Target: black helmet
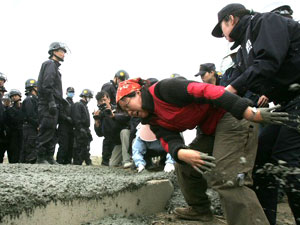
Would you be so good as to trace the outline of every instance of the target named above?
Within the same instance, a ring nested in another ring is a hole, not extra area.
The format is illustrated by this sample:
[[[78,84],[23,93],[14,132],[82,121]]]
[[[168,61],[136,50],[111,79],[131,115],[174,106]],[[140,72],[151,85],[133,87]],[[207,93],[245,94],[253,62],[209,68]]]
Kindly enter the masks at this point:
[[[64,43],[58,42],[54,42],[50,44],[48,52],[51,56],[54,50],[55,51],[61,49],[66,53],[67,53],[67,47]]]
[[[25,89],[30,89],[34,87],[37,87],[37,81],[34,79],[28,79],[25,83]]]
[[[9,96],[10,98],[15,95],[20,95],[18,96],[22,97],[22,95],[20,91],[16,89],[11,89],[10,93],[9,91]]]
[[[120,79],[122,81],[130,79],[129,78],[129,74],[124,70],[119,70],[115,75],[115,77]]]
[[[272,10],[271,12],[276,13],[280,15],[288,17],[292,17],[293,13],[293,11],[289,5],[283,5],[281,6],[280,6]]]
[[[277,2],[277,1],[266,6],[262,11],[265,12],[272,12],[281,15],[285,17],[292,18],[293,12],[290,5],[287,5],[285,1],[281,1]]]
[[[4,74],[0,72],[0,80],[4,80],[5,83],[7,80],[6,76]]]
[[[92,91],[88,89],[84,89],[80,95],[80,97],[86,97],[93,98],[93,92]]]
[[[75,89],[72,87],[68,87],[66,91],[69,92],[75,92]]]

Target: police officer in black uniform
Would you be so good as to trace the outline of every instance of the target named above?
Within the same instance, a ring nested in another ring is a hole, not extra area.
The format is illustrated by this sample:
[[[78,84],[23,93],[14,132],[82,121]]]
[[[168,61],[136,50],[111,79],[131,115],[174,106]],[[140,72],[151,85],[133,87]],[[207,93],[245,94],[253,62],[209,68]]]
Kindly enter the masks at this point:
[[[91,90],[87,89],[84,89],[80,95],[81,99],[78,103],[77,101],[72,108],[72,119],[74,123],[75,130],[74,131],[74,135],[75,139],[74,143],[74,147],[73,164],[78,165],[82,165],[82,164],[84,160],[86,165],[92,165],[89,152],[90,148],[90,142],[92,141],[92,137],[90,129],[89,130],[90,124],[90,116],[89,111],[87,105],[91,98],[93,98],[93,94]]]
[[[5,107],[2,102],[3,97],[5,92],[7,91],[4,86],[0,86],[0,163],[3,163],[3,160],[5,152],[7,149],[7,144],[6,131],[4,121],[4,117]]]
[[[23,147],[21,157],[21,161],[25,163],[35,163],[37,158],[37,150],[36,145],[38,130],[38,108],[37,85],[37,81],[34,79],[28,79],[25,83],[25,94],[27,97],[23,100],[22,105],[22,111],[24,116],[23,125]]]
[[[59,109],[62,103],[63,97],[62,87],[61,74],[59,70],[60,62],[63,62],[65,54],[67,51],[67,47],[62,43],[58,42],[54,42],[50,44],[48,53],[50,54],[49,59],[42,64],[40,72],[38,79],[38,109],[39,121],[38,144],[38,154],[37,163],[42,164],[57,164],[53,157],[55,151],[56,137],[55,138],[56,128],[58,123]]]
[[[19,163],[20,161],[20,157],[22,146],[22,138],[23,118],[23,114],[21,108],[21,98],[22,96],[20,91],[16,89],[12,89],[9,93],[9,97],[11,98],[12,104],[11,106],[7,108],[5,115],[5,124],[7,125],[8,139],[8,151],[7,149],[8,159],[9,163]]]
[[[231,49],[240,46],[243,63],[246,69],[241,75],[227,86],[226,90],[239,94],[245,90],[249,90],[257,94],[263,94],[276,104],[282,105],[276,111],[286,112],[291,115],[291,120],[283,125],[268,125],[263,128],[259,136],[257,154],[253,176],[254,183],[253,187],[268,219],[271,225],[276,224],[276,219],[278,188],[281,184],[287,195],[289,204],[297,225],[300,225],[300,174],[294,172],[300,169],[300,139],[298,119],[300,116],[300,52],[300,24],[292,19],[286,18],[275,13],[255,13],[247,9],[242,4],[229,4],[219,11],[218,16],[218,22],[212,32],[212,35],[219,38],[224,37],[230,42],[234,42]],[[278,168],[278,171],[269,173],[270,164]],[[284,182],[278,182],[278,179],[283,179]],[[253,116],[257,115],[254,108]],[[284,170],[280,169],[284,166]]]
[[[60,164],[71,164],[73,152],[73,145],[74,139],[73,122],[71,116],[71,111],[73,104],[74,106],[73,98],[75,91],[73,87],[68,87],[66,93],[67,97],[63,102],[60,112],[59,122],[58,133],[58,140],[59,146],[57,154],[57,162]]]

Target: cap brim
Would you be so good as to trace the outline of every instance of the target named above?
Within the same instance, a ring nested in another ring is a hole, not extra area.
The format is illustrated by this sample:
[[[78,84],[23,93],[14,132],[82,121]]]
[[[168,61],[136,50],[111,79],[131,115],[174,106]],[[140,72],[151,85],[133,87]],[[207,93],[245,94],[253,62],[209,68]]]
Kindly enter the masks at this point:
[[[213,34],[211,35],[218,38],[222,38],[223,37],[223,33],[220,25],[220,21],[214,28],[211,34]]]
[[[207,71],[198,71],[200,72],[193,76],[195,76],[196,77],[200,75],[200,76],[204,75]]]

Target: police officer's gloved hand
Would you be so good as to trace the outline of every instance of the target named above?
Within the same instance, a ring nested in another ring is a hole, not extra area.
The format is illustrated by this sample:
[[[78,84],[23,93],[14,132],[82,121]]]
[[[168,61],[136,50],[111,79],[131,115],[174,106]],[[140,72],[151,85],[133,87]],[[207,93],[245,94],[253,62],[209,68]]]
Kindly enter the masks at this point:
[[[71,124],[73,123],[72,118],[70,117],[66,117],[67,122]]]
[[[55,103],[56,102],[51,102],[48,104],[49,110],[50,115],[54,115],[53,116],[55,115],[57,111],[57,107]]]
[[[80,128],[80,132],[83,137],[88,137],[87,131],[83,128]]]

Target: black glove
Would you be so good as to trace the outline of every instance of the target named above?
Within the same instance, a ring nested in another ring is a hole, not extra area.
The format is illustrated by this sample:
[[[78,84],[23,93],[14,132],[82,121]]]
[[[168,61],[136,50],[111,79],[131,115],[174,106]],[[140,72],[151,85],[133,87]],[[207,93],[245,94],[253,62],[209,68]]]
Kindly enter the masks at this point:
[[[71,124],[73,124],[73,121],[71,117],[66,117],[66,121]]]
[[[84,138],[88,137],[87,131],[83,128],[79,128],[81,129],[79,130],[82,137],[86,137]]]
[[[55,102],[51,102],[48,104],[50,116],[51,115],[53,116],[56,115],[57,109]]]

